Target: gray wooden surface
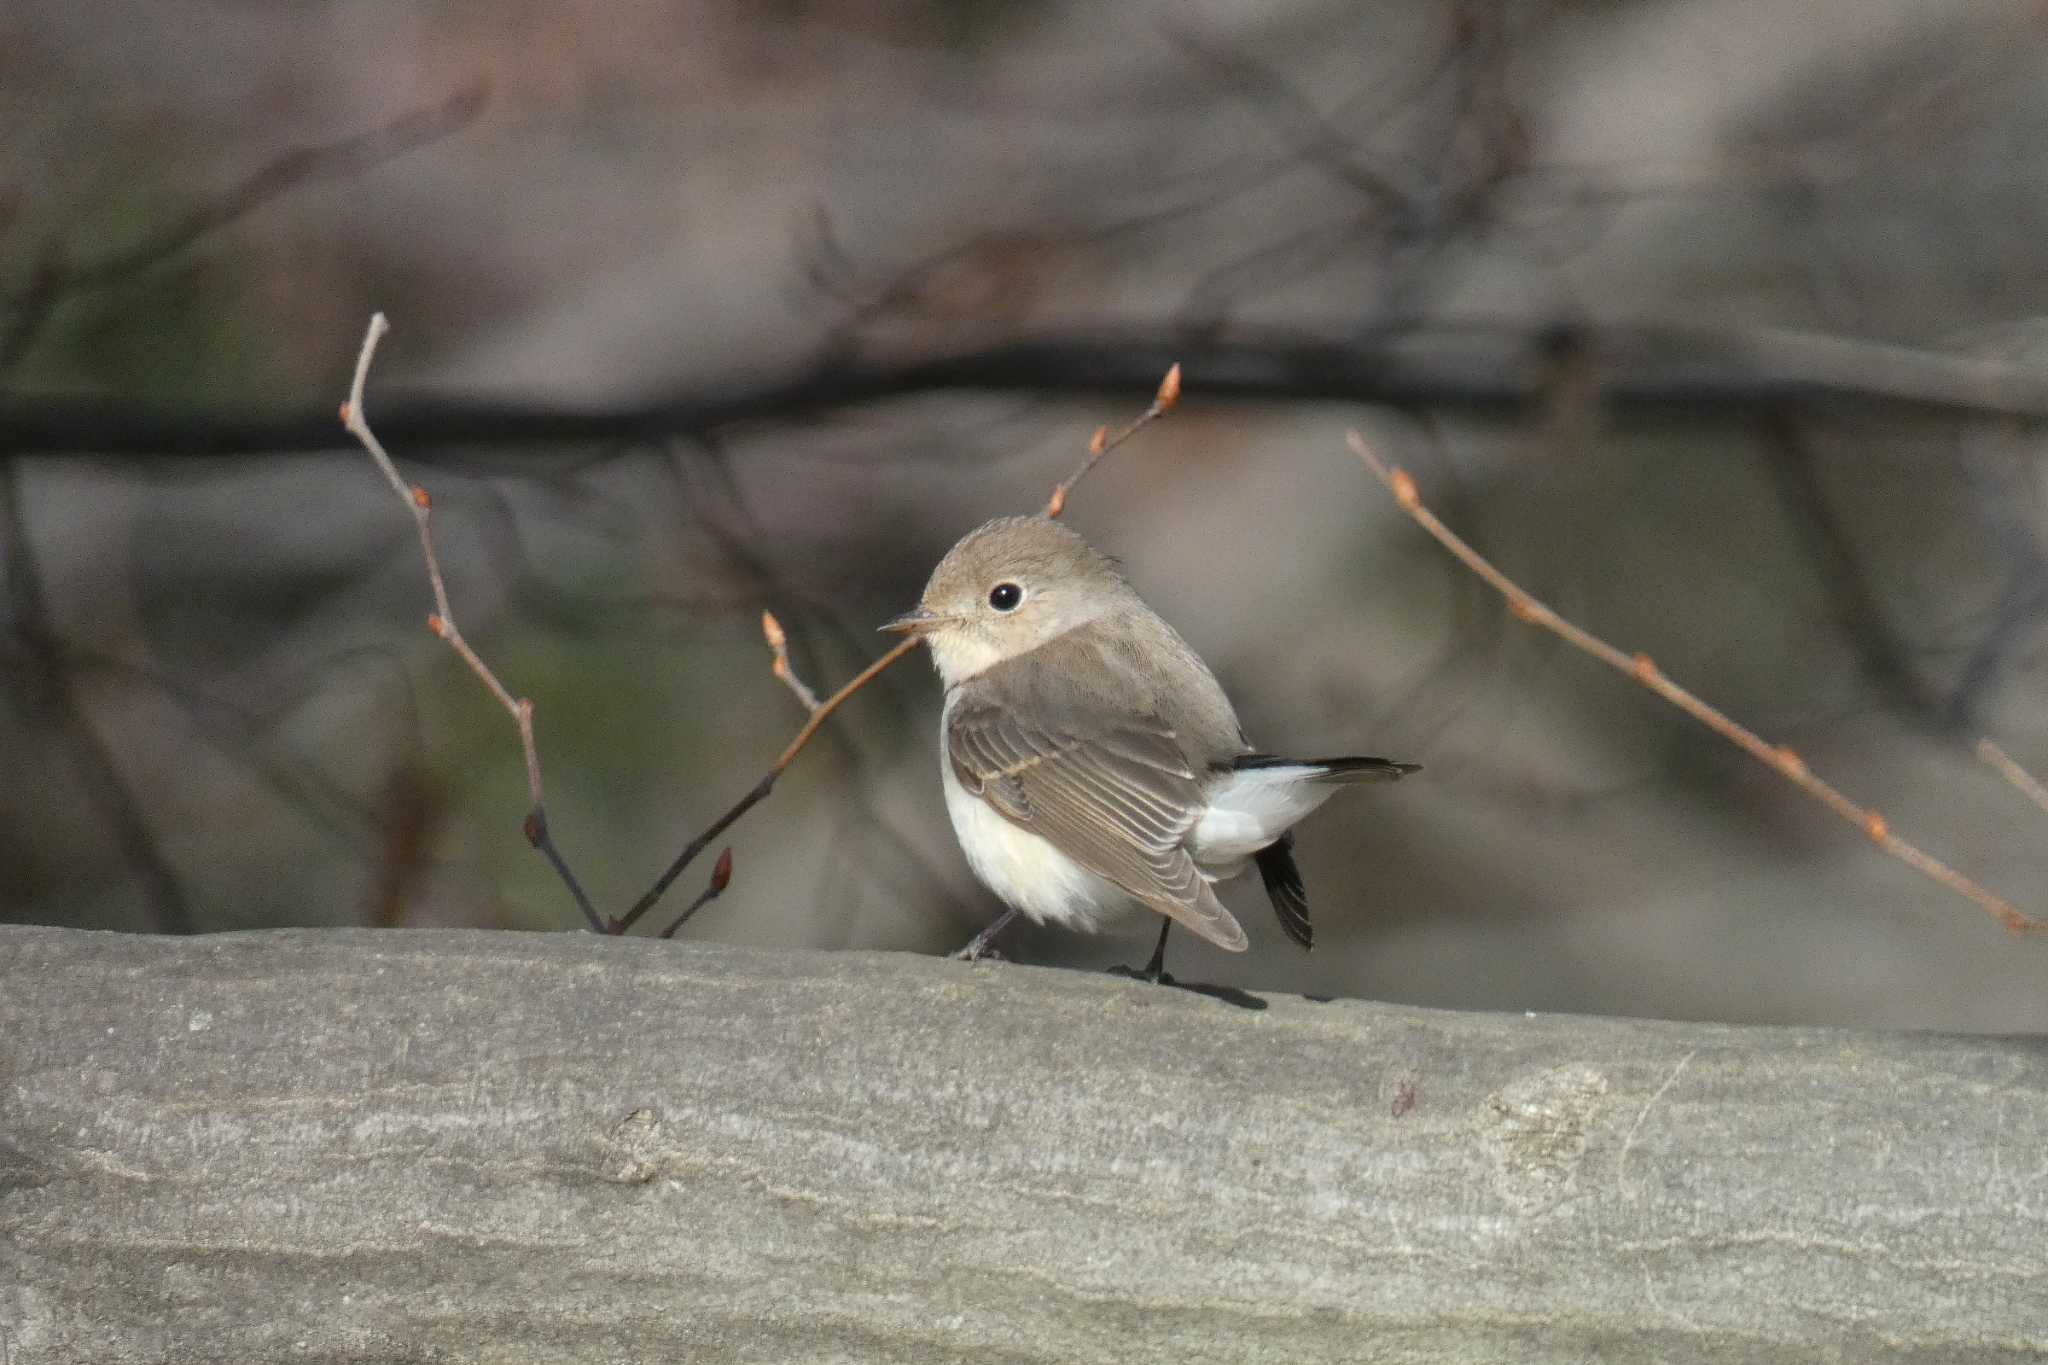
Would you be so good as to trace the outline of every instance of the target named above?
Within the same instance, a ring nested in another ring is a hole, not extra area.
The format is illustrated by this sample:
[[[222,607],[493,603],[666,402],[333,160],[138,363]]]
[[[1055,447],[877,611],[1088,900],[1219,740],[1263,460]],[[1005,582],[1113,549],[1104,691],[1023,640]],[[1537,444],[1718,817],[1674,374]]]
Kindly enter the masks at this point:
[[[493,933],[285,931],[178,940],[0,927],[0,1365],[85,1361],[1761,1361],[2009,1361],[2048,1357],[2048,1046],[2039,1041],[1481,1015],[1274,997],[1263,1010],[1093,975],[923,959]]]

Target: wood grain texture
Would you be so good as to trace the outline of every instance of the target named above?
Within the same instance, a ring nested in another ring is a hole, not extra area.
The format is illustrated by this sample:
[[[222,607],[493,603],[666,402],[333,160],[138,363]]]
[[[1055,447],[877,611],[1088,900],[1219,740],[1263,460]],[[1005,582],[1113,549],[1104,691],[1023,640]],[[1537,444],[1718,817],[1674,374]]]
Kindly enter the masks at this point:
[[[1096,975],[888,955],[759,951],[577,935],[296,930],[178,940],[0,927],[0,1365],[90,1361],[1583,1361],[2013,1361],[2048,1357],[2048,1046],[2041,1041],[1469,1014],[1273,997],[1262,1011]]]

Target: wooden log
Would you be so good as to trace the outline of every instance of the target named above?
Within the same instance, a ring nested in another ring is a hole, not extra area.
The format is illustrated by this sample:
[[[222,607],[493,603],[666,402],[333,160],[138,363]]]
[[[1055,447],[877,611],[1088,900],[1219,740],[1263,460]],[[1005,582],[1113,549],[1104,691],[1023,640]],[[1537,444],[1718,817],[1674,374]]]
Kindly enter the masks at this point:
[[[1284,997],[1240,1002],[1076,972],[865,953],[772,952],[683,943],[476,932],[285,931],[174,939],[0,927],[0,1365],[88,1362],[929,1361],[2000,1361],[2048,1357],[2048,1044],[2038,1040],[1474,1014]]]

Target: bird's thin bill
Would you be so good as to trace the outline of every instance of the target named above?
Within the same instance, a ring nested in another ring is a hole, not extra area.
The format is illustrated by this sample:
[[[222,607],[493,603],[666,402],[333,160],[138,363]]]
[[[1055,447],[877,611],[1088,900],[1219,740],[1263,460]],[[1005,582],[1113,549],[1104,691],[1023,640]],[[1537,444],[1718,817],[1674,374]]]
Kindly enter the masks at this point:
[[[882,632],[907,635],[922,634],[940,623],[943,618],[921,607],[905,613],[881,625],[878,630]]]

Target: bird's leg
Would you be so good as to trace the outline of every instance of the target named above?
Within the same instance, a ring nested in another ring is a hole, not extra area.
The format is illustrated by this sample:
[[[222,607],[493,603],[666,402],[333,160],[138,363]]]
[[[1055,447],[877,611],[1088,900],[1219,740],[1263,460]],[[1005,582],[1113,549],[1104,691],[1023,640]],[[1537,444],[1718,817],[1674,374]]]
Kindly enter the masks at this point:
[[[1015,907],[1007,907],[1003,912],[964,947],[951,955],[953,960],[974,962],[992,954],[993,941],[1019,913]]]
[[[1161,930],[1153,953],[1144,970],[1145,978],[1155,982],[1170,981],[1164,970],[1164,956],[1168,935],[1172,926],[1172,920],[1162,918]]]
[[[1166,943],[1173,921],[1162,917],[1162,926],[1153,954],[1143,970],[1120,965],[1109,969],[1112,974],[1126,976],[1156,984],[1172,985],[1176,984],[1171,976],[1164,969],[1164,956]]]

